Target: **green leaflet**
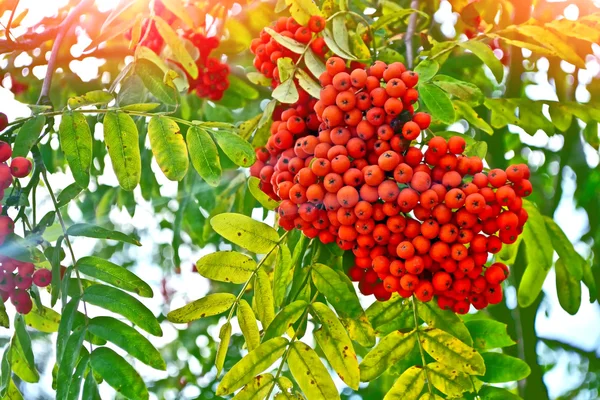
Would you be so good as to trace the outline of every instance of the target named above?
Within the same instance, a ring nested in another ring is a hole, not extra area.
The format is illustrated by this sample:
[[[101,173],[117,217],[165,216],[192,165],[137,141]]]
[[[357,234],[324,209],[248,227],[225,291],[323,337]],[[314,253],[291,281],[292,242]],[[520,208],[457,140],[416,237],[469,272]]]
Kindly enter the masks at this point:
[[[525,361],[518,358],[499,353],[489,352],[482,355],[485,362],[486,370],[485,374],[480,379],[485,382],[492,383],[501,383],[515,381],[525,379],[532,371]]]
[[[63,307],[62,316],[59,316],[60,320],[60,323],[57,328],[58,332],[56,346],[56,354],[57,364],[60,364],[68,341],[74,326],[75,320],[80,299],[79,297],[74,297]]]
[[[463,342],[468,345],[472,345],[473,341],[470,336],[469,332],[464,323],[456,314],[450,311],[443,310],[433,304],[429,303],[417,302],[418,315],[428,326],[438,328],[449,333]]]
[[[217,396],[222,396],[233,393],[236,390],[252,380],[253,378],[275,362],[278,358],[282,356],[288,344],[288,340],[284,338],[280,337],[263,343],[244,357],[226,373],[218,387],[216,392]]]
[[[573,245],[564,232],[553,219],[547,216],[543,216],[544,221],[548,231],[548,234],[551,240],[552,246],[559,256],[564,261],[564,265],[571,276],[577,281],[581,280],[583,276],[583,270],[586,262],[580,254],[578,254]]]
[[[86,331],[85,326],[77,329],[71,334],[66,343],[63,355],[60,363],[58,367],[56,398],[61,399],[66,398],[70,388],[71,378],[82,346]]]
[[[439,70],[440,66],[436,60],[425,59],[416,66],[414,70],[419,76],[419,82],[426,82],[431,80],[436,74]]]
[[[148,135],[152,151],[159,166],[168,179],[174,181],[179,181],[183,179],[187,172],[189,165],[189,160],[186,145],[177,123],[168,117],[160,116],[151,117],[148,127]]]
[[[287,244],[283,244],[278,247],[277,260],[274,268],[273,283],[273,295],[276,307],[280,307],[284,301],[288,286],[291,280],[291,273],[293,268],[292,257],[291,253]]]
[[[236,298],[233,294],[227,293],[216,293],[214,294],[210,294],[204,297],[168,313],[167,318],[170,321],[174,323],[187,323],[202,318],[219,314],[224,312],[232,306]]]
[[[89,303],[103,308],[121,315],[147,332],[155,336],[162,336],[162,330],[156,318],[149,309],[138,300],[132,296],[118,289],[108,286],[100,284],[95,284],[85,289],[82,299]]]
[[[169,47],[175,60],[177,60],[190,76],[195,80],[198,76],[198,67],[192,56],[185,47],[184,43],[179,36],[167,22],[158,16],[155,15],[153,18],[156,28],[161,36]]]
[[[234,400],[255,400],[264,399],[268,393],[270,389],[274,384],[274,378],[272,374],[267,373],[267,374],[258,375],[233,397]]]
[[[84,274],[115,286],[127,291],[135,293],[143,297],[151,298],[153,294],[152,288],[139,277],[127,269],[101,258],[92,256],[84,257],[77,260],[76,266],[79,271]]]
[[[84,382],[83,391],[83,399],[96,400],[101,400],[98,389],[97,383],[94,377],[93,371],[90,370],[87,374],[86,378]]]
[[[300,318],[309,305],[305,300],[297,300],[284,307],[275,317],[266,329],[263,339],[263,341],[267,341],[273,338],[281,336]]]
[[[142,80],[145,86],[150,92],[154,96],[161,102],[173,106],[177,104],[179,100],[179,95],[175,87],[170,86],[165,83],[163,79],[165,74],[155,63],[147,59],[138,58],[135,63],[135,72]]]
[[[382,302],[374,302],[365,312],[372,326],[376,329],[379,327],[395,320],[407,310],[408,306],[404,298],[395,293],[394,293],[388,301]]]
[[[482,319],[478,320],[467,321],[465,324],[473,340],[474,348],[478,350],[486,350],[511,346],[517,343],[508,335],[506,324],[490,319]]]
[[[382,339],[363,359],[360,365],[360,380],[364,382],[372,381],[383,373],[397,362],[408,354],[417,343],[416,331],[413,330],[407,333],[403,333],[399,331],[394,331]]]
[[[468,375],[452,367],[449,367],[437,362],[427,364],[427,375],[433,386],[441,392],[451,397],[460,396],[465,392],[470,392],[473,390],[471,381]]]
[[[482,400],[523,400],[521,397],[505,389],[497,387],[485,385],[479,390],[478,394]]]
[[[232,251],[221,251],[208,254],[200,259],[196,262],[196,268],[201,275],[209,279],[224,282],[229,282],[237,284],[245,283],[251,276],[256,267],[256,262],[251,258],[241,253]]]
[[[252,252],[259,254],[265,254],[272,250],[274,246],[278,245],[279,236],[275,230],[269,226],[263,223],[241,214],[229,213],[224,213],[215,216],[210,220],[210,224],[217,233],[226,239]]]
[[[423,348],[437,361],[450,366],[455,369],[465,372],[472,375],[483,375],[486,370],[484,362],[480,354],[456,338],[442,330],[435,328],[423,330],[420,335]]]
[[[363,311],[358,298],[350,280],[346,275],[323,264],[315,263],[311,271],[312,279],[319,292],[324,294],[340,315],[355,318],[359,317]]]
[[[157,349],[142,335],[136,330],[130,326],[112,317],[99,316],[89,320],[88,331],[101,338],[111,342],[125,350],[130,355],[136,358],[146,364],[160,370],[166,370],[165,363]]]
[[[464,118],[470,124],[474,127],[477,128],[490,135],[492,135],[494,132],[493,128],[482,118],[479,115],[470,105],[465,102],[458,100],[453,100],[453,104],[459,118]]]
[[[294,77],[292,76],[283,82],[273,90],[272,94],[273,98],[277,100],[282,103],[290,104],[298,102],[299,97],[299,93],[294,81]]]
[[[69,108],[73,110],[84,106],[88,106],[105,105],[111,102],[114,98],[113,94],[102,90],[95,90],[86,93],[83,95],[69,98],[67,102]]]
[[[315,400],[320,399],[324,400],[339,399],[340,397],[337,389],[329,373],[314,350],[303,342],[297,341],[292,343],[288,358],[288,365],[292,374],[296,380],[302,391],[308,400]]]
[[[269,327],[275,316],[273,294],[269,278],[264,269],[259,269],[255,275],[254,282],[254,288],[253,307],[259,319],[264,327]]]
[[[138,132],[134,121],[130,116],[122,112],[109,112],[105,115],[104,122],[104,136],[109,155],[116,175],[120,185],[123,189],[131,191],[139,184],[141,176],[141,159],[138,141]]]
[[[99,347],[94,350],[91,355],[91,365],[95,373],[99,374],[103,379],[119,393],[132,400],[147,400],[149,396],[148,392],[143,380],[134,368],[118,354],[112,350],[106,347]]]
[[[499,83],[501,83],[503,79],[504,73],[504,68],[501,62],[495,55],[489,46],[485,43],[473,40],[468,41],[459,43],[459,45],[465,49],[470,51],[483,61],[490,69]]]
[[[375,332],[366,316],[364,312],[357,318],[346,318],[342,317],[341,320],[348,332],[351,339],[357,342],[362,346],[368,348],[374,346],[376,341]]]
[[[356,355],[351,341],[345,329],[333,311],[327,305],[317,302],[312,304],[312,312],[319,320],[321,324],[320,328],[314,331],[314,335],[317,343],[322,350],[330,364],[337,373],[340,378],[350,387],[357,390],[359,385],[360,377],[359,367]]]
[[[84,352],[85,353],[79,360],[76,367],[69,386],[69,391],[67,397],[68,400],[78,400],[80,394],[81,388],[81,384],[85,370],[89,367],[89,354],[86,349]]]
[[[419,84],[419,94],[423,103],[431,114],[432,118],[448,125],[452,124],[456,119],[454,107],[448,95],[444,91],[434,84],[425,82],[427,83]]]
[[[90,169],[92,158],[92,134],[85,116],[81,113],[65,112],[62,117],[59,129],[59,136],[61,149],[64,153],[76,183],[83,188],[87,188],[90,177]]]
[[[456,79],[446,75],[439,75],[433,78],[433,83],[443,89],[447,93],[462,101],[474,106],[481,104],[484,100],[484,96],[481,90],[474,84]]]
[[[226,322],[220,329],[219,337],[220,341],[218,347],[215,361],[215,365],[217,369],[217,376],[219,376],[223,368],[230,340],[231,339],[232,327],[230,322]]]
[[[198,126],[191,126],[188,130],[186,136],[187,145],[192,164],[197,172],[209,185],[215,187],[220,183],[222,170],[216,145],[210,135],[202,128]]]
[[[46,122],[46,117],[39,115],[34,118],[29,119],[22,125],[17,134],[12,150],[12,157],[26,157],[30,150],[38,139]]]
[[[15,333],[11,342],[10,349],[10,361],[12,372],[25,382],[32,383],[37,383],[39,380],[39,374],[33,362],[33,356],[31,352],[30,343],[25,342],[24,346],[16,333]]]
[[[250,143],[242,138],[238,135],[227,130],[221,130],[212,130],[210,131],[219,146],[232,162],[241,167],[250,167],[256,162],[256,156],[254,149]]]
[[[580,307],[582,298],[581,286],[581,282],[571,275],[567,268],[567,262],[562,258],[557,260],[555,266],[557,291],[559,302],[562,308],[570,314],[575,315],[578,311]]]
[[[241,299],[237,309],[237,316],[239,325],[246,342],[246,346],[250,352],[260,345],[260,333],[255,315],[251,307],[245,299]]]
[[[425,371],[421,366],[412,366],[403,373],[396,381],[384,398],[384,400],[418,400],[426,381]]]
[[[78,223],[70,226],[67,230],[67,234],[71,236],[81,236],[100,239],[115,240],[136,245],[141,247],[141,243],[136,239],[130,235],[124,234],[124,233],[89,224],[85,223]]]

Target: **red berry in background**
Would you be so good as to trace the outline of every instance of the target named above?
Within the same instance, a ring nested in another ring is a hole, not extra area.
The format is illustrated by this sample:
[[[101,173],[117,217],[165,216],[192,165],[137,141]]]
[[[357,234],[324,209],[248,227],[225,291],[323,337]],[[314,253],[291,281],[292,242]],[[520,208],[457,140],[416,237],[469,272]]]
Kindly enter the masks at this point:
[[[326,20],[322,17],[317,15],[313,15],[309,20],[308,25],[307,25],[311,32],[318,33],[324,30],[326,25]]]
[[[12,175],[17,178],[22,178],[28,176],[32,169],[32,163],[29,159],[22,157],[16,157],[11,160],[10,168]]]
[[[14,232],[14,223],[12,219],[10,217],[6,216],[0,216],[0,237],[4,237]]]
[[[40,287],[44,287],[48,286],[51,282],[52,277],[52,273],[50,270],[46,269],[38,269],[33,275],[33,282],[36,286]]]
[[[8,125],[8,120],[7,116],[3,113],[0,112],[0,132],[4,130]],[[0,162],[2,162],[6,160],[2,160],[0,156]],[[2,142],[0,142],[0,143],[4,143]]]
[[[11,182],[12,184],[13,177],[9,166],[3,163],[1,164],[0,165],[0,189],[5,189],[10,186]]]
[[[12,150],[10,146],[7,142],[1,141],[0,142],[0,163],[2,163],[6,161],[10,158],[12,154]],[[3,115],[5,119],[5,114],[0,113],[0,125],[2,122],[1,120]],[[0,131],[4,129],[3,127]]]

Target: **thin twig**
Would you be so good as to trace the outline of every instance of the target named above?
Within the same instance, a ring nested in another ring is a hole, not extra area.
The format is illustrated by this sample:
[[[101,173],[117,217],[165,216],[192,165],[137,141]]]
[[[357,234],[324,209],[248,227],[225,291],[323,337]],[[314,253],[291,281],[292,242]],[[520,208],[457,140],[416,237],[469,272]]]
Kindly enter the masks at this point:
[[[417,13],[413,12],[410,16],[405,36],[406,55],[406,59],[408,68],[412,68],[414,63],[414,59],[413,38],[416,28],[417,17]],[[411,9],[417,10],[419,6],[419,0],[412,0],[410,6]]]
[[[14,16],[20,0],[16,0],[16,2],[13,8],[7,24],[6,29],[5,35],[8,42],[12,43],[14,39],[11,39],[11,36],[13,36],[10,31]]]
[[[49,101],[49,95],[56,62],[61,45],[63,40],[75,19],[83,12],[83,10],[91,4],[94,0],[82,0],[68,15],[59,26],[59,30],[55,40],[54,40],[47,68],[46,74],[37,104],[41,104]]]

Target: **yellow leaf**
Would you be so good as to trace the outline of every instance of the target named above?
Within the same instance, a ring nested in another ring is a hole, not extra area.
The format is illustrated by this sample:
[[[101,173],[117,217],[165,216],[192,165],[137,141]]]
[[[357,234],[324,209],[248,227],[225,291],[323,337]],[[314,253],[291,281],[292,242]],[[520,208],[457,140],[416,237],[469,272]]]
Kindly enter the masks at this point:
[[[290,7],[289,11],[293,18],[301,25],[306,26],[311,16],[315,15],[319,16],[323,16],[322,12],[315,3],[311,0],[286,0],[286,4]]]
[[[420,339],[423,347],[435,360],[452,367],[454,369],[465,372],[472,375],[483,375],[485,372],[485,367],[484,360],[478,352],[465,344],[453,336],[437,328],[423,330],[420,335]]]
[[[191,54],[189,53],[181,39],[168,23],[156,15],[154,19],[157,29],[159,33],[171,50],[175,59],[180,63],[190,76],[195,80],[198,76],[198,68]]]

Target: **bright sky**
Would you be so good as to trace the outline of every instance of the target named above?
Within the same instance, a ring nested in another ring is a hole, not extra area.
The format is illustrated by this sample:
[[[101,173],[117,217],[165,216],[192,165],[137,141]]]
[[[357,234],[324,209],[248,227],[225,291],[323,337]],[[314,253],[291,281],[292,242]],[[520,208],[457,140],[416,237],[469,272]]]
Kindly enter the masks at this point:
[[[546,300],[538,315],[536,327],[540,336],[562,340],[589,351],[596,350],[600,353],[600,308],[597,303],[589,305],[587,287],[583,287],[583,303],[577,316],[569,316],[560,306],[557,298],[554,274],[552,270],[544,285]],[[171,243],[170,231],[160,231],[152,207],[142,199],[138,188],[135,194],[139,205],[133,220],[127,213],[114,210],[110,216],[112,220],[123,224],[125,230],[129,227],[148,228],[152,234],[142,238],[143,247],[130,249],[132,258],[139,261],[135,268],[155,289],[155,299],[144,299],[144,303],[157,314],[162,312],[162,300],[158,291],[162,274],[160,267],[154,264],[150,247],[159,243]],[[181,275],[172,278],[169,285],[176,293],[171,307],[176,308],[207,293],[208,281],[197,274],[191,272],[191,266],[199,257],[215,250],[211,248],[192,250],[184,245],[181,252],[183,262]],[[577,242],[588,225],[586,214],[575,209],[572,196],[575,188],[572,175],[564,178],[564,194],[555,217],[571,241]],[[579,375],[567,370],[568,357],[562,356],[558,365],[545,376],[552,398],[579,384]],[[28,9],[29,13],[22,24],[30,25],[41,17],[54,15],[57,8],[66,4],[67,0],[20,0],[19,10]],[[15,100],[11,92],[0,87],[0,104],[10,120],[29,115],[29,109]],[[538,64],[539,71],[534,78],[537,84],[530,94],[540,99],[554,99],[554,92],[547,80],[547,61],[541,60]],[[549,137],[540,131],[533,137],[520,132],[521,140],[532,145],[559,148],[563,145],[560,136]],[[42,373],[41,385],[26,385],[32,391],[24,393],[25,398],[33,398],[40,390],[51,396],[51,367]],[[148,338],[159,347],[176,339],[176,328],[168,322],[161,324],[165,335],[161,338]],[[452,29],[453,16],[447,2],[443,2],[441,11],[436,14],[436,21],[447,21],[443,26],[444,30]],[[161,190],[163,195],[174,196],[176,192],[176,184],[166,181],[155,163],[152,167],[163,186]],[[597,59],[590,59],[587,70],[580,72],[582,81],[587,82],[594,76],[598,76],[600,69]],[[137,362],[135,367],[148,379],[161,379],[168,375]],[[89,255],[96,241],[86,239],[76,239],[77,256]],[[94,63],[86,64],[72,65],[83,73],[86,80],[97,78],[98,71]],[[58,174],[50,176],[55,190],[62,189],[73,180],[70,175]],[[600,155],[590,147],[586,149],[586,159],[591,166],[599,165]],[[118,185],[114,175],[110,172],[101,178],[101,183]],[[105,9],[111,9],[119,1],[115,0],[96,1]],[[516,305],[516,295],[513,288],[506,293],[509,304]],[[183,394],[189,399],[198,396],[197,390],[189,387]],[[34,352],[48,352],[48,345],[36,342]],[[39,211],[40,216],[51,209],[51,203],[47,200]],[[72,218],[78,220],[78,209],[71,205],[68,210]],[[106,385],[101,385],[103,398],[114,392]],[[585,102],[586,92],[584,87],[577,97]],[[207,342],[207,337],[200,336],[197,340],[199,346]],[[92,316],[106,312],[90,307]],[[200,374],[200,366],[192,363],[192,371]],[[543,162],[534,153],[529,162]],[[216,326],[209,334],[218,338],[218,330]],[[41,68],[33,73],[42,77],[45,71]],[[188,359],[188,355],[181,349],[180,359]],[[578,247],[583,251],[590,251],[580,242]],[[7,13],[0,20],[5,24],[9,18]],[[233,333],[240,333],[239,327],[234,325]],[[97,126],[96,136],[101,134],[101,126]],[[596,54],[600,54],[600,47],[596,46]],[[260,213],[256,212],[254,217],[260,219]],[[43,302],[49,305],[49,296]],[[1,335],[7,335],[8,331],[2,331]]]

